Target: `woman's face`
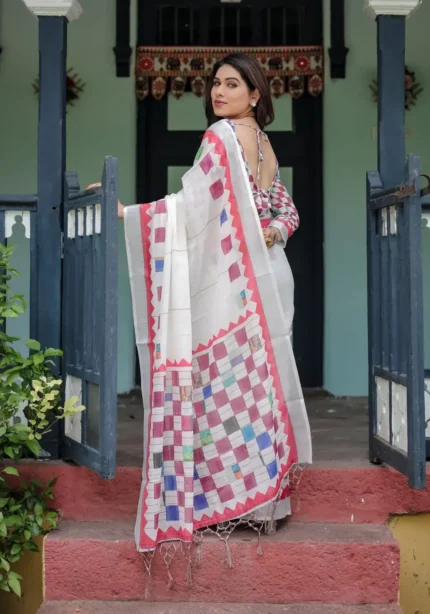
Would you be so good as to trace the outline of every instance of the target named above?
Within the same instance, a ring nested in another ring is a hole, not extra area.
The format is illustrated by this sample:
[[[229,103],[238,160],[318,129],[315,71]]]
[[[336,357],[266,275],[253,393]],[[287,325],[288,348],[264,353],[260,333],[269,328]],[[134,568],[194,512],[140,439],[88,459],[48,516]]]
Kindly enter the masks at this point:
[[[258,91],[250,92],[247,85],[237,70],[226,64],[221,67],[217,72],[214,79],[211,96],[214,113],[216,117],[233,119],[247,116],[252,108],[252,102],[257,102],[259,98]]]

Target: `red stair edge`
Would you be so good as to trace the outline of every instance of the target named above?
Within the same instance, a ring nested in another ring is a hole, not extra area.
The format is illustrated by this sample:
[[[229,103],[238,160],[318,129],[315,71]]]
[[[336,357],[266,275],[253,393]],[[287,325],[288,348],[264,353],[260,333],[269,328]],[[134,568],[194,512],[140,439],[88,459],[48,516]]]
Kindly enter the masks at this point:
[[[148,602],[122,602],[120,608],[121,614],[191,614],[240,614],[402,614],[399,605],[360,605],[356,606],[333,604],[222,604],[211,603],[197,604],[182,603],[168,604]],[[105,601],[63,601],[59,602],[47,602],[39,609],[38,614],[94,614],[119,614],[118,603]]]
[[[406,477],[391,469],[371,466],[360,468],[310,468],[305,470],[296,493],[293,494],[293,516],[298,520],[307,522],[384,524],[390,515],[430,512],[430,484],[425,490],[415,491],[409,488]],[[141,468],[118,468],[116,479],[106,482],[89,469],[60,463],[42,463],[32,462],[20,465],[21,477],[47,481],[56,475],[58,479],[55,489],[56,498],[54,504],[65,520],[97,521],[135,519],[141,481]]]
[[[169,589],[165,558],[169,556],[168,550],[160,549],[153,560],[149,585],[149,599],[159,602],[201,601],[247,603],[305,603],[310,602],[348,604],[376,603],[397,603],[400,562],[399,547],[387,528],[373,525],[326,525],[291,523],[272,536],[264,536],[261,541],[263,555],[259,554],[255,534],[243,531],[232,535],[228,545],[234,567],[227,568],[225,545],[215,538],[204,540],[201,566],[192,565],[193,584],[190,588],[187,584],[188,557],[179,550],[169,569],[174,579],[173,590]],[[49,535],[45,542],[45,593],[47,600],[74,600],[78,594],[81,599],[128,601],[145,599],[148,579],[143,558],[136,552],[131,523],[64,523],[59,531]]]

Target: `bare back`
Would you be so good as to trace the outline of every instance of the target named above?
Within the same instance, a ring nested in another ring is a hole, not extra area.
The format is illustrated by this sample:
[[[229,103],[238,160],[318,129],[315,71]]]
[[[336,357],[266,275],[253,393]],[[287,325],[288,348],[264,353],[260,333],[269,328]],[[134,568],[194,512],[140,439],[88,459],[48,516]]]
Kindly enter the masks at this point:
[[[277,160],[270,142],[266,134],[251,127],[251,126],[235,123],[235,128],[238,140],[242,146],[253,178],[259,188],[264,190],[268,190],[272,187],[275,177],[277,169]]]

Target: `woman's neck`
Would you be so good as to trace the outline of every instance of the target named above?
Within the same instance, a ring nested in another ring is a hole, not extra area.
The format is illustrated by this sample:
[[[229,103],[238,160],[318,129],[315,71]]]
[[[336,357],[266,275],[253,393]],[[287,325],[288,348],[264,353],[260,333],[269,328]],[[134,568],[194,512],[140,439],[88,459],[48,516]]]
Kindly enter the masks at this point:
[[[242,115],[244,116],[240,116],[230,117],[229,120],[234,123],[245,123],[250,126],[253,127],[258,128],[258,125],[253,115]]]

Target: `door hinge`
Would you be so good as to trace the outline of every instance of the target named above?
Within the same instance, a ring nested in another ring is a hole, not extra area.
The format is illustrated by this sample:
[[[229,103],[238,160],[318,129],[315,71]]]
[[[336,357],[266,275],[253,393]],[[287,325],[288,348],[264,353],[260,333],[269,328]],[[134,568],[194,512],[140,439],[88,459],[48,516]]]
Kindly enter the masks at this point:
[[[61,232],[61,237],[60,242],[61,240],[60,247],[61,259],[65,258],[64,257],[64,232]]]

